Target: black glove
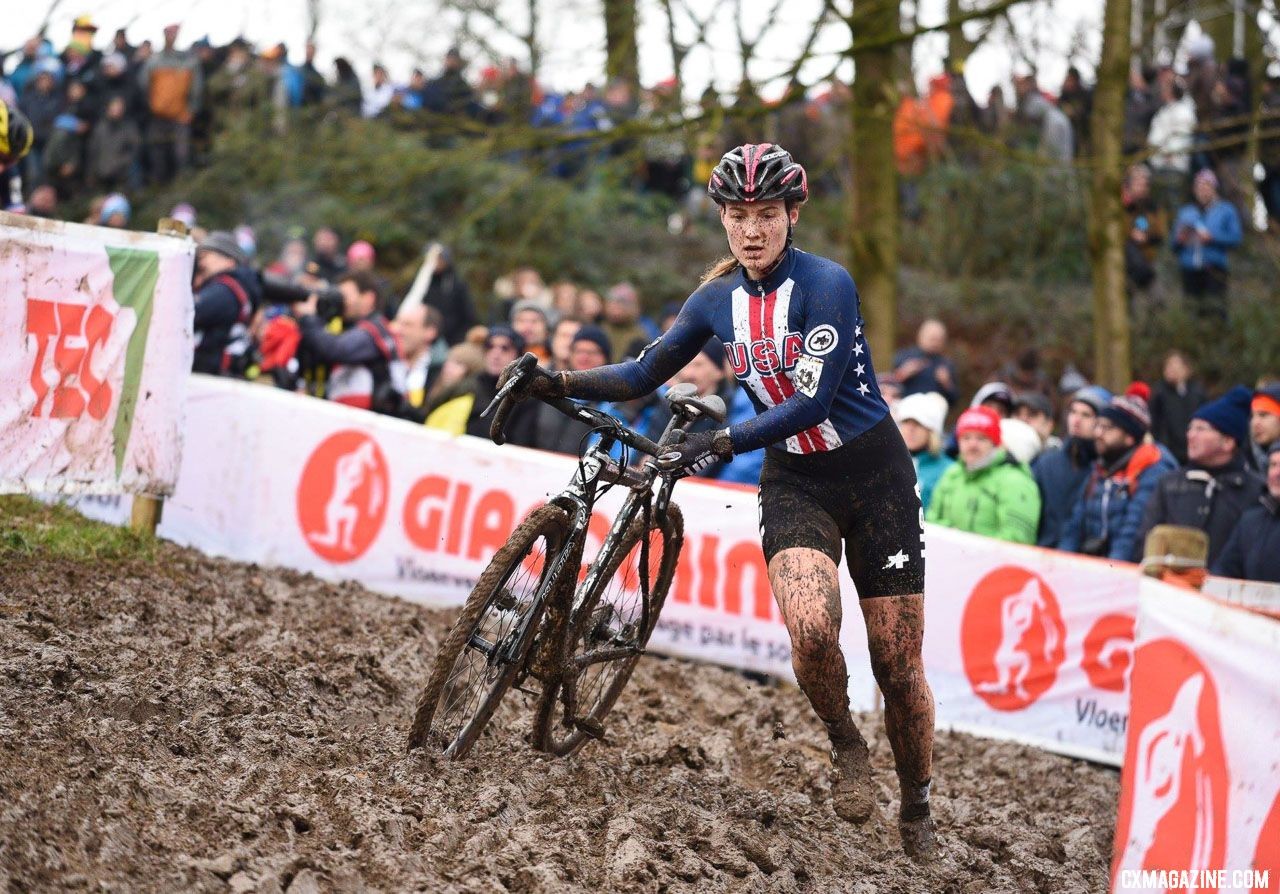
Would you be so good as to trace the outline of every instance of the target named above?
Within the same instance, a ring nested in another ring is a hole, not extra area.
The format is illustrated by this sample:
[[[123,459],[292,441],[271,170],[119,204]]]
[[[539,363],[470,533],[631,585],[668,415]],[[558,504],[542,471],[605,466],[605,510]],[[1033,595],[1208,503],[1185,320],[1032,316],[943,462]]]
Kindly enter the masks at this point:
[[[550,372],[539,366],[534,368],[522,383],[510,394],[517,403],[528,399],[561,398],[568,394],[563,374]],[[501,390],[514,372],[519,360],[509,363],[498,378],[497,389]]]
[[[717,431],[708,431],[686,434],[683,440],[668,447],[657,459],[657,466],[665,472],[682,471],[692,475],[704,470],[718,459],[727,460],[732,457],[732,442],[727,428]]]

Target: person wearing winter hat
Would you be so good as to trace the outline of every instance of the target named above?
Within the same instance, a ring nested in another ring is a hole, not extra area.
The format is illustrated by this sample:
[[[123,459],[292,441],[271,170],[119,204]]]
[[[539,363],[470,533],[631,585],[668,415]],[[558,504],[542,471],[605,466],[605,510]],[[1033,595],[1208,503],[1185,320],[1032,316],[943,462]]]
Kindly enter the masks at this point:
[[[523,299],[513,306],[510,317],[511,327],[524,338],[526,345],[525,350],[536,355],[540,364],[547,364],[551,358],[548,342],[550,328],[547,310],[541,302],[531,299]]]
[[[1001,419],[990,407],[981,406],[968,409],[959,418],[956,428],[961,461],[948,468],[937,483],[926,519],[940,525],[1012,542],[1030,544],[1034,542],[1040,511],[1040,494],[1026,466],[1014,459],[1002,448]]]
[[[488,439],[490,418],[480,416],[498,392],[498,379],[506,365],[523,355],[524,339],[511,327],[499,325],[489,328],[483,342],[483,366],[475,375],[465,376],[458,381],[433,392],[426,404],[428,426],[456,431],[455,425],[461,422],[461,429],[465,434]],[[528,400],[513,407],[506,426],[506,441],[527,447],[534,446],[536,419],[541,404]],[[449,404],[449,425],[443,425],[434,413]]]
[[[1008,418],[1013,415],[1014,405],[1014,392],[1005,382],[993,381],[985,384],[976,392],[971,402],[970,407],[986,406],[992,409],[1002,418]]]
[[[1252,505],[1245,509],[1216,561],[1210,565],[1213,574],[1239,579],[1276,583],[1280,583],[1280,439],[1269,449],[1265,493]]]
[[[1253,505],[1263,492],[1266,482],[1245,465],[1245,451],[1248,441],[1248,421],[1252,392],[1244,386],[1237,386],[1219,399],[1205,404],[1195,411],[1187,429],[1188,467],[1167,473],[1160,479],[1146,508],[1138,543],[1145,542],[1146,534],[1158,525],[1166,524],[1197,528],[1205,532],[1209,539],[1208,561],[1211,565],[1217,559],[1245,509]]]
[[[590,430],[586,424],[568,417],[548,404],[537,404],[534,446],[540,449],[577,456],[584,444],[583,437]],[[569,357],[571,370],[575,372],[591,370],[601,367],[608,363],[611,356],[612,346],[606,332],[599,326],[589,324],[581,326],[575,334],[571,343]],[[605,401],[587,402],[592,407],[612,415],[618,415],[612,403]]]
[[[1054,434],[1055,422],[1053,406],[1048,396],[1038,391],[1027,391],[1016,395],[1014,405],[1014,418],[1027,424],[1034,429],[1040,440],[1040,448],[1036,451],[1037,455],[1045,450],[1053,449],[1061,446],[1061,440]]]
[[[131,215],[131,206],[127,198],[118,192],[108,195],[99,214],[99,225],[107,227],[121,229],[127,228]]]
[[[1100,413],[1095,425],[1094,438],[1098,457],[1063,529],[1058,544],[1059,549],[1123,561],[1137,561],[1143,542],[1138,536],[1146,507],[1161,476],[1176,468],[1176,461],[1161,445],[1145,442],[1150,426],[1150,415],[1146,402],[1140,396],[1127,394],[1114,397]]]
[[[1000,420],[1001,434],[1001,441],[1006,451],[1014,460],[1028,466],[1043,451],[1043,444],[1038,433],[1030,424],[1014,417]]]
[[[1103,387],[1086,385],[1075,392],[1068,405],[1066,420],[1066,436],[1060,447],[1046,450],[1031,463],[1031,471],[1042,496],[1042,510],[1036,543],[1044,547],[1056,547],[1062,530],[1081,491],[1097,456],[1094,438],[1094,430],[1099,413],[1109,405],[1112,395]]]
[[[1160,443],[1165,444],[1181,465],[1187,462],[1186,430],[1194,411],[1207,401],[1207,396],[1202,386],[1192,379],[1193,370],[1185,354],[1177,349],[1166,352],[1161,379],[1155,386],[1150,403],[1152,422],[1151,436]]]
[[[1256,389],[1251,402],[1250,436],[1251,441],[1249,458],[1254,469],[1265,473],[1268,467],[1268,453],[1280,444],[1280,382],[1274,382]]]
[[[1239,214],[1235,206],[1219,197],[1219,182],[1212,170],[1205,168],[1196,175],[1193,185],[1194,201],[1182,207],[1175,220],[1172,239],[1182,273],[1183,289],[1194,313],[1202,319],[1227,320],[1228,266],[1228,252],[1239,246],[1244,238]]]
[[[248,259],[230,232],[214,231],[197,245],[193,285],[195,293],[193,326],[196,336],[196,345],[193,357],[193,372],[217,375],[234,374],[233,364],[238,359],[245,359],[248,346],[248,325],[254,310],[262,300],[260,278],[248,267]]]
[[[942,453],[942,435],[948,408],[945,396],[936,392],[910,394],[902,398],[893,409],[893,415],[914,462],[921,493],[922,506],[927,513],[935,486],[947,469],[954,464],[954,460]]]

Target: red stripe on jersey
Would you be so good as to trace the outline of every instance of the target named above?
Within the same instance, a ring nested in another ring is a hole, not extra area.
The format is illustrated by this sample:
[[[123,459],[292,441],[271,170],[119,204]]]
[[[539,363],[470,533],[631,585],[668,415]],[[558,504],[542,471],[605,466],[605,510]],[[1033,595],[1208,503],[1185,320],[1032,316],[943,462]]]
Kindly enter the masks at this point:
[[[777,295],[776,289],[759,302],[760,311],[758,322],[755,314],[752,315],[753,341],[764,339],[773,339],[774,333],[773,318]],[[781,371],[771,375],[761,374],[761,380],[775,405],[779,404],[794,394],[794,387],[788,378]],[[815,446],[807,432],[801,432],[797,436],[801,451],[805,453],[814,452]]]

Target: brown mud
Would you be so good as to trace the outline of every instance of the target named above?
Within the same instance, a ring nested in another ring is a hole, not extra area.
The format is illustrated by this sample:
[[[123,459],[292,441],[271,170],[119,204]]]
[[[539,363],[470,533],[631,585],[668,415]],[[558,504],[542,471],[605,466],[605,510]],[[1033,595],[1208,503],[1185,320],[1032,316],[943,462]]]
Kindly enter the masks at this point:
[[[655,658],[643,660],[608,727],[608,739],[565,761],[542,758],[525,745],[531,699],[515,693],[467,760],[452,765],[403,748],[414,699],[451,616],[294,573],[213,560],[165,545],[154,563],[96,564],[7,556],[0,567],[0,890],[178,891],[596,891],[1087,892],[1104,891],[1118,783],[1115,772],[1024,747],[946,733],[937,739],[934,800],[943,855],[923,868],[901,856],[895,826],[897,787],[880,718],[860,718],[872,750],[881,810],[865,828],[850,827],[830,812],[824,737],[798,689],[758,684],[726,670]]]

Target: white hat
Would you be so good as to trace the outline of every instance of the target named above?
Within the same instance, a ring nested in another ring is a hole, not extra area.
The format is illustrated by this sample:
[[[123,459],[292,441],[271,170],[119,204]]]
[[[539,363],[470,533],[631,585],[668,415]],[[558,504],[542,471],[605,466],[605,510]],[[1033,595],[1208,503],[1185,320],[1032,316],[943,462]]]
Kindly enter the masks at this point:
[[[907,420],[913,420],[938,435],[942,434],[948,409],[947,400],[940,394],[935,392],[910,394],[899,401],[893,412],[895,420],[900,423]]]
[[[1189,39],[1187,45],[1187,57],[1192,60],[1205,59],[1213,59],[1215,52],[1215,44],[1213,38],[1203,33]]]
[[[1010,455],[1019,462],[1029,464],[1043,450],[1043,443],[1038,433],[1027,423],[1017,419],[1008,418],[1000,420],[1001,436],[1002,444]]]

